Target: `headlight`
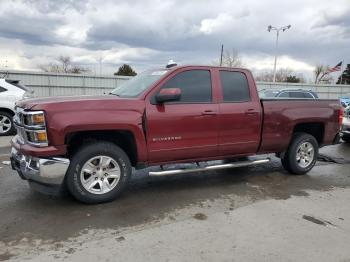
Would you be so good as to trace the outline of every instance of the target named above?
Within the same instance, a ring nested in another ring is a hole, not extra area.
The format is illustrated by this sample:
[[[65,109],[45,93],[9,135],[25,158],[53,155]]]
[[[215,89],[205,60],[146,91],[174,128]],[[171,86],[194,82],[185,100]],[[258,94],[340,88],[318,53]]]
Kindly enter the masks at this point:
[[[24,119],[25,125],[30,126],[45,126],[45,117],[43,112],[41,111],[34,112],[36,111],[34,111],[29,114],[26,114]]]
[[[22,132],[17,133],[22,137],[24,141],[31,145],[41,147],[48,146],[48,140],[46,126],[45,115],[44,111],[26,111],[22,109],[16,109],[16,115],[14,119],[16,127]]]
[[[47,134],[46,130],[45,115],[43,111],[29,111],[25,113],[24,118],[24,122],[26,129],[27,136],[28,142],[29,143],[33,145],[42,147],[43,146],[47,146],[48,144]]]

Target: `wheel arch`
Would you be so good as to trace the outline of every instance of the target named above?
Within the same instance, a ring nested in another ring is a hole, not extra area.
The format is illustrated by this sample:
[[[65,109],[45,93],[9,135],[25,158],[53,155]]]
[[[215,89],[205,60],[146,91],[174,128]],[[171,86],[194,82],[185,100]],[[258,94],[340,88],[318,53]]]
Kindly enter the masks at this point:
[[[297,133],[306,133],[313,136],[317,141],[319,145],[322,145],[324,140],[325,125],[321,122],[302,122],[304,123],[299,123],[294,126],[293,131],[293,135]]]
[[[104,130],[100,131],[80,131],[67,134],[65,138],[65,143],[67,146],[67,153],[68,157],[72,156],[81,146],[87,143],[92,143],[95,141],[106,141],[111,142],[115,144],[121,148],[128,156],[132,165],[132,166],[136,166],[138,162],[138,151],[135,136],[131,131],[127,130]]]
[[[0,112],[6,112],[12,115],[13,117],[15,114],[16,113],[12,110],[8,108],[2,107],[0,107]]]

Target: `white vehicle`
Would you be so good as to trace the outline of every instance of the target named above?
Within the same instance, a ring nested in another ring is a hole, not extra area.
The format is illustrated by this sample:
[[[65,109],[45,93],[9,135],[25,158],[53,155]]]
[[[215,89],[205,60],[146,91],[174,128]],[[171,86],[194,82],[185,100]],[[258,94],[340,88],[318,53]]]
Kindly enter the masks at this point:
[[[33,91],[29,88],[19,84],[19,81],[4,79],[0,79],[0,136],[11,135],[15,133],[15,128],[13,124],[13,120],[14,112],[15,102],[22,99],[33,97]]]

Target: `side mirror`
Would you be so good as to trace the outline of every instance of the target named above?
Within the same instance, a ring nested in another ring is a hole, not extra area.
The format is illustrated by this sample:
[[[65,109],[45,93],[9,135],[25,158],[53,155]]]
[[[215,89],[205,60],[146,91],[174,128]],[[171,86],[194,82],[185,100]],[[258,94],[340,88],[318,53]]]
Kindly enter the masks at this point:
[[[164,88],[166,89],[161,89],[160,91],[155,97],[156,102],[159,104],[166,102],[173,101],[179,101],[181,97],[181,89],[177,88]]]

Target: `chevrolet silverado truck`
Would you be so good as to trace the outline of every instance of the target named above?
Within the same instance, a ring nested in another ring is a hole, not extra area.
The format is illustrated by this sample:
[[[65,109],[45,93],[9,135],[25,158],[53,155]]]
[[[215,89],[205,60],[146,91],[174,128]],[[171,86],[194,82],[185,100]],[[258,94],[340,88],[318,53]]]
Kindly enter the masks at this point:
[[[291,174],[302,175],[311,170],[316,163],[319,147],[338,143],[343,111],[339,100],[291,99],[259,99],[258,92],[252,75],[249,70],[208,66],[176,66],[172,68],[145,71],[114,90],[109,95],[97,96],[55,97],[23,100],[17,103],[14,120],[18,133],[12,140],[11,165],[13,169],[35,189],[41,191],[58,192],[65,187],[77,200],[87,203],[99,203],[114,200],[125,188],[131,176],[132,168],[138,169],[150,166],[160,166],[159,171],[152,171],[149,175],[166,175],[197,171],[201,171],[259,164],[269,161],[267,158],[254,160],[246,157],[259,154],[276,153],[285,169]],[[193,169],[170,169],[166,164],[187,163],[198,163]],[[226,161],[234,158],[246,158],[242,161]],[[223,162],[210,160],[227,160]]]

